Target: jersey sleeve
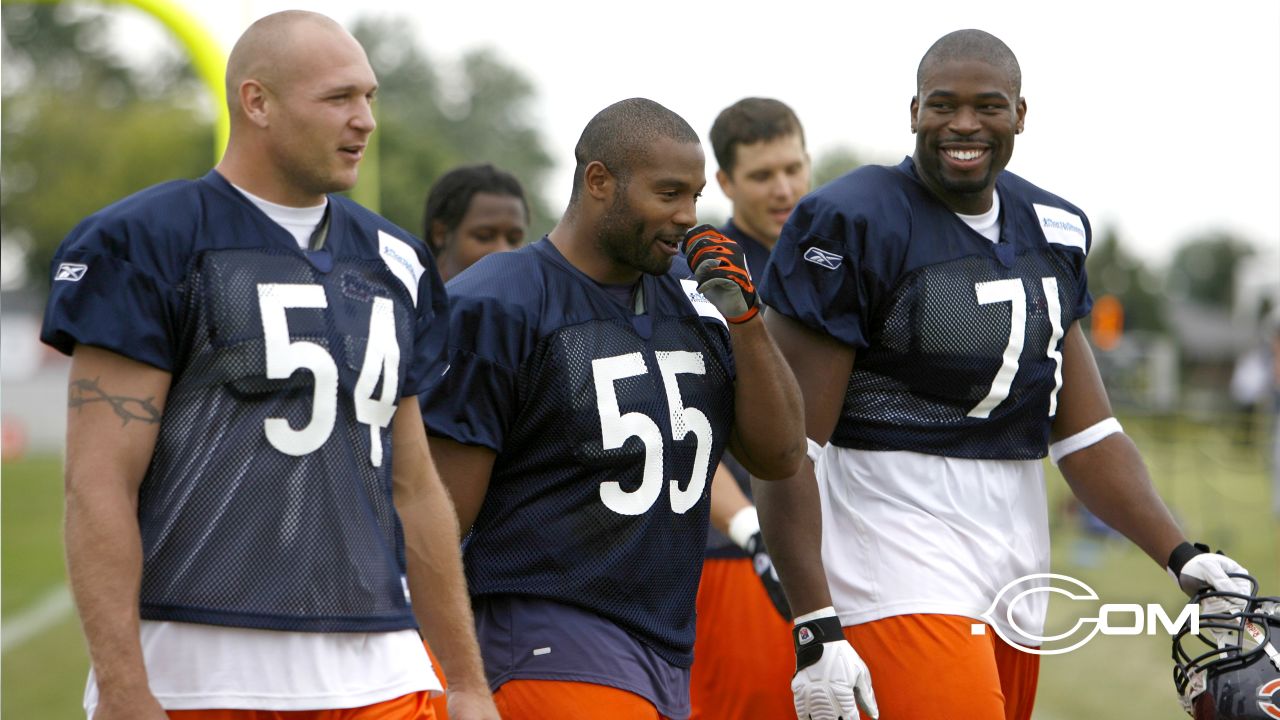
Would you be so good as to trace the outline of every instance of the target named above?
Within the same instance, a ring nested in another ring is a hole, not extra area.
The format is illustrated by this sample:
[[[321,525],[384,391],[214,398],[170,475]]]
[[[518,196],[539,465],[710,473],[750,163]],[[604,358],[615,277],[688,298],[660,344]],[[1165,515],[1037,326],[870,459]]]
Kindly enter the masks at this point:
[[[509,306],[491,295],[471,292],[474,288],[465,282],[459,286],[456,281],[450,284],[449,335],[445,367],[420,396],[423,416],[429,433],[449,438],[463,444],[484,446],[498,452],[502,450],[506,432],[516,412],[517,374],[524,344],[525,324],[520,308]],[[470,280],[475,276],[463,276],[459,280]]]
[[[1091,226],[1087,217],[1082,212],[1081,217],[1085,225],[1086,235],[1086,247],[1078,261],[1078,282],[1076,290],[1076,302],[1074,310],[1074,318],[1078,320],[1090,314],[1094,302],[1088,287],[1086,261],[1087,253],[1091,249],[1092,241]]]
[[[164,269],[156,266],[153,253],[142,251],[145,244],[160,242],[138,224],[94,216],[77,226],[59,248],[51,264],[52,280],[41,332],[41,340],[64,354],[71,354],[77,344],[97,346],[166,371],[173,371],[181,293]]]
[[[867,250],[884,250],[893,243],[875,242],[868,238],[868,224],[863,216],[850,213],[825,196],[809,195],[795,210],[785,226],[763,273],[759,291],[766,305],[814,330],[824,333],[853,348],[867,347],[868,318],[881,294],[887,258],[869,257]]]

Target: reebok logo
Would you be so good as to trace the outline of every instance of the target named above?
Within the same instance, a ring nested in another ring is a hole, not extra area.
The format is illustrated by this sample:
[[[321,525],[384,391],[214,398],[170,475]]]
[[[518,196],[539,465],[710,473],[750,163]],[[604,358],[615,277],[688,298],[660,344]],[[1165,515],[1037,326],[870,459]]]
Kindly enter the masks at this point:
[[[58,268],[55,275],[54,281],[64,281],[77,282],[82,279],[87,270],[87,265],[75,263],[61,263]]]
[[[803,259],[809,262],[816,264],[829,270],[834,270],[840,267],[842,263],[842,256],[828,252],[816,247],[811,247],[803,254]]]

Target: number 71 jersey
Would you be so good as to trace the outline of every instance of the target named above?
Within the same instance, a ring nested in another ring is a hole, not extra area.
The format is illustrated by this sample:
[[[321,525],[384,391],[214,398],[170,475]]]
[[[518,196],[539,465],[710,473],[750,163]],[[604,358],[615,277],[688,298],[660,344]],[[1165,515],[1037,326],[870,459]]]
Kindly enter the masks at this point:
[[[1006,171],[996,179],[1001,209],[999,244],[979,234],[924,188],[909,157],[896,167],[864,166],[803,198],[785,227],[761,284],[761,297],[773,309],[858,350],[832,441],[836,446],[867,450],[903,450],[950,457],[1019,460],[1045,457],[1062,381],[1062,343],[1069,326],[1092,308],[1084,269],[1091,228],[1080,209]]]
[[[292,631],[377,632],[415,627],[404,581],[403,537],[392,501],[390,425],[400,397],[417,394],[444,346],[448,305],[430,256],[412,236],[348,200],[330,196],[323,250],[302,252],[291,235],[213,172],[201,180],[166,183],[123,200],[84,220],[60,246],[41,339],[68,354],[78,344],[98,346],[172,373],[153,457],[139,492],[139,520],[144,550],[141,607],[142,618]]]
[[[528,595],[585,608],[619,625],[672,664],[689,667],[694,636],[694,607],[708,523],[710,478],[723,451],[734,418],[734,370],[726,324],[690,279],[680,279],[676,269],[664,276],[642,276],[639,285],[645,312],[638,314],[567,262],[547,239],[515,252],[489,255],[448,283],[451,306],[450,365],[441,382],[421,397],[430,432],[497,452],[487,493],[466,543],[464,562],[471,595]]]

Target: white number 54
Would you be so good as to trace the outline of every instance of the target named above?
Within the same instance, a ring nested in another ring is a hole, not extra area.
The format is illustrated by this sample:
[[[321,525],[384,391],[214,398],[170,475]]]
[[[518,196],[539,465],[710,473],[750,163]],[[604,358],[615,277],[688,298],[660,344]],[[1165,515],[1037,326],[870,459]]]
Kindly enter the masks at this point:
[[[281,452],[293,456],[306,455],[320,448],[332,433],[336,419],[338,395],[338,373],[336,363],[325,348],[313,342],[290,339],[286,310],[296,308],[324,309],[328,306],[324,290],[321,285],[264,283],[258,285],[258,297],[264,334],[266,378],[284,380],[300,369],[310,372],[314,380],[312,415],[306,426],[295,430],[286,418],[274,417],[264,420],[265,434],[271,445]],[[390,299],[374,297],[365,354],[353,394],[356,420],[370,427],[370,461],[373,466],[381,466],[383,452],[381,431],[389,425],[395,413],[400,351],[395,332],[394,307]],[[373,397],[380,377],[382,381],[379,397]]]

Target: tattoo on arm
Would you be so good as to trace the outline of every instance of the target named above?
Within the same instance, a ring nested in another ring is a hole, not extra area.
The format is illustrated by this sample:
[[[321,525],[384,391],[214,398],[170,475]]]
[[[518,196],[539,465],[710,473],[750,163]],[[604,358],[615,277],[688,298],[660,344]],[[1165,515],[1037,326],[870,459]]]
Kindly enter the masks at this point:
[[[90,379],[82,378],[71,382],[69,388],[68,407],[77,409],[90,403],[101,402],[107,403],[116,415],[122,419],[122,425],[126,425],[133,419],[149,424],[156,424],[160,422],[162,412],[151,402],[155,397],[138,398],[110,395],[98,385],[99,378]]]

